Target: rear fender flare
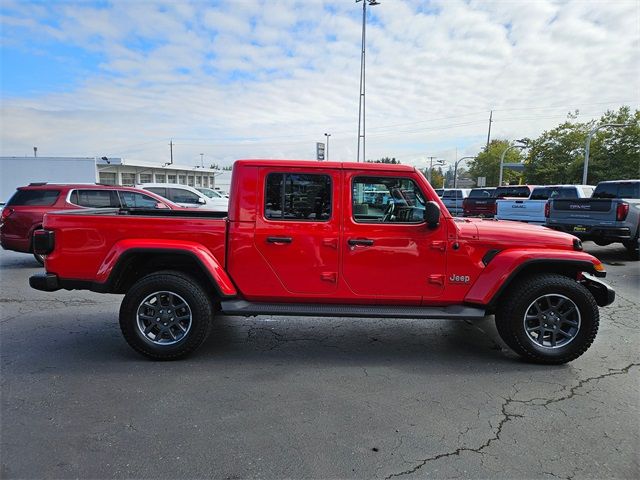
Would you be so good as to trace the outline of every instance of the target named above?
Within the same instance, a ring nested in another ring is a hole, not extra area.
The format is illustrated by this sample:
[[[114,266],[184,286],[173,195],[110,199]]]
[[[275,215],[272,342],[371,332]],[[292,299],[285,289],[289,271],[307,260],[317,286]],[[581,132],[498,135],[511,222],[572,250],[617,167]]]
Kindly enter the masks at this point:
[[[107,255],[97,271],[96,282],[107,285],[113,288],[120,271],[126,266],[128,259],[140,253],[173,254],[189,255],[203,268],[216,288],[219,296],[223,298],[233,297],[237,295],[237,289],[223,267],[208,249],[198,242],[162,240],[133,239],[135,240],[123,240],[115,244]]]

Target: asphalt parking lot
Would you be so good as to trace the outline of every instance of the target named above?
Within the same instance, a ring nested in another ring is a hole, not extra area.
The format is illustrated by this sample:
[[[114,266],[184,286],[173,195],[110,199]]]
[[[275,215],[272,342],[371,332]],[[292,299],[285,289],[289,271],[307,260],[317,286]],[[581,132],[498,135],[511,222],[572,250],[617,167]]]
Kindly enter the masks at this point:
[[[267,317],[247,319],[221,318],[207,344],[187,360],[169,363],[151,362],[133,353],[120,335],[117,318],[121,297],[81,291],[46,293],[30,289],[26,279],[39,268],[31,256],[0,251],[1,478],[387,478],[639,478],[640,437],[640,333],[640,262],[628,261],[621,246],[598,247],[587,242],[586,249],[600,257],[609,269],[607,280],[617,291],[617,302],[601,311],[601,329],[592,348],[569,366],[545,367],[522,363],[499,342],[491,320],[472,325],[465,322]]]

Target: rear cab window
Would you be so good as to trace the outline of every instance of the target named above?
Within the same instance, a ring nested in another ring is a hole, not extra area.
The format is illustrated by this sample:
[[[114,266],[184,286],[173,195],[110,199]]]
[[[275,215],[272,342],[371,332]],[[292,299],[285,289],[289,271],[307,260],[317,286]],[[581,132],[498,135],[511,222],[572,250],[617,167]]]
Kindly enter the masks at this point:
[[[543,187],[539,188],[535,188],[532,192],[530,198],[532,200],[544,200],[560,198],[570,199],[574,199],[578,198],[577,188],[573,187]]]
[[[469,195],[469,198],[493,198],[495,193],[495,189],[472,189]]]
[[[531,191],[528,186],[505,186],[503,187],[498,187],[496,190],[496,198],[514,197],[517,198],[529,198]]]
[[[60,194],[60,190],[44,189],[26,189],[16,191],[16,192],[7,203],[6,206],[51,206],[55,204]]]
[[[360,176],[354,178],[352,182],[352,216],[354,221],[358,223],[424,223],[425,196],[415,182],[409,178],[380,176]]]
[[[593,198],[598,198],[609,199],[613,198],[630,199],[640,199],[640,182],[625,182],[615,183],[602,183],[596,186],[596,188],[593,194]]]
[[[330,175],[320,174],[286,173],[270,173],[266,176],[264,203],[264,216],[267,220],[290,221],[330,221],[332,213],[332,181]]]

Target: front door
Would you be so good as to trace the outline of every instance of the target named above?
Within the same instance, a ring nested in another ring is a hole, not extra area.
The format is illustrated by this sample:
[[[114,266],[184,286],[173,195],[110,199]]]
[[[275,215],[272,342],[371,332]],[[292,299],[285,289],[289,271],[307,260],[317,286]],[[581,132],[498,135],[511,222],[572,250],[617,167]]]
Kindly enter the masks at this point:
[[[328,295],[336,290],[338,281],[338,269],[340,209],[336,207],[336,195],[338,191],[341,172],[334,170],[318,170],[294,172],[279,172],[275,169],[261,169],[259,184],[265,186],[261,215],[257,215],[254,238],[255,247],[265,260],[286,292],[298,294]]]
[[[423,219],[425,196],[416,179],[407,174],[347,171],[345,175],[345,187],[349,192],[344,204],[345,215],[341,247],[343,254],[342,274],[347,285],[357,295],[375,297],[378,303],[393,302],[418,303],[424,298],[435,298],[442,294],[444,283],[446,248],[446,226],[442,223],[436,229],[429,229]]]

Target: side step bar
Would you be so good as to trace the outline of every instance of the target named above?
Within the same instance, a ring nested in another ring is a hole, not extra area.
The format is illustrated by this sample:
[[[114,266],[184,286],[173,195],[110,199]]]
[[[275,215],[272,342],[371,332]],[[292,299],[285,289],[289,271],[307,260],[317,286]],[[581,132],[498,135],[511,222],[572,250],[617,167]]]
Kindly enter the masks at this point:
[[[457,305],[442,307],[394,306],[372,305],[304,304],[264,303],[255,303],[242,300],[229,300],[221,302],[221,313],[226,315],[241,316],[272,315],[311,316],[344,317],[387,318],[434,319],[482,319],[486,314],[484,309],[466,306]]]

